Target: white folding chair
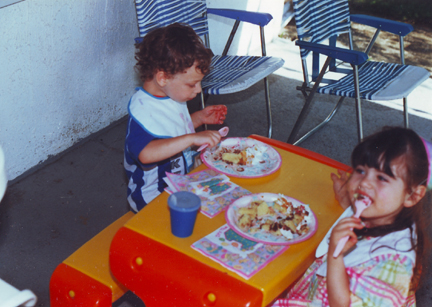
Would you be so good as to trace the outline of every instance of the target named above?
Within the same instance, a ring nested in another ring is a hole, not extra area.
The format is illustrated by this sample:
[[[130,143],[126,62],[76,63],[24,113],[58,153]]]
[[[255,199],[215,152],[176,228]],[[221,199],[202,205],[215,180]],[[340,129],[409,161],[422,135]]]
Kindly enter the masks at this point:
[[[6,190],[7,184],[7,179],[5,165],[5,160],[3,151],[1,147],[0,148],[0,202]]]
[[[268,125],[268,137],[272,136],[272,123],[270,97],[267,76],[282,66],[284,61],[280,58],[266,56],[266,51],[264,35],[264,27],[273,19],[270,14],[227,9],[218,9],[206,8],[206,0],[136,0],[136,6],[140,38],[135,39],[138,43],[152,29],[168,25],[175,22],[186,23],[193,27],[197,34],[202,37],[207,47],[209,46],[207,14],[213,14],[236,20],[222,55],[215,55],[212,60],[210,73],[204,77],[201,83],[202,87],[201,100],[203,109],[208,95],[215,95],[233,93],[244,90],[263,79],[264,83]],[[227,54],[234,36],[241,21],[258,25],[260,29],[262,56],[228,56]]]
[[[20,291],[15,288],[1,279],[0,280],[0,307],[16,307],[21,306],[30,307],[35,306],[37,299],[35,295],[30,290],[26,290]],[[7,182],[4,154],[0,146],[0,202],[6,190]]]
[[[331,120],[341,105],[344,98],[349,97],[355,98],[356,105],[358,137],[359,141],[363,138],[361,99],[376,100],[391,100],[403,98],[405,127],[408,127],[408,112],[407,95],[430,76],[426,69],[405,64],[404,55],[403,37],[413,31],[413,27],[408,24],[365,15],[349,15],[348,0],[293,0],[298,38],[296,43],[300,48],[304,79],[302,86],[296,88],[302,92],[305,99],[305,104],[294,126],[288,139],[288,143],[299,144]],[[341,97],[332,111],[321,123],[298,139],[297,135],[309,111],[315,93],[335,95]],[[368,61],[368,55],[381,30],[392,33],[399,36],[401,64]],[[353,39],[351,33],[351,21],[373,27],[377,29],[364,53],[353,49]],[[343,33],[348,33],[350,49],[336,47],[336,38]],[[312,75],[308,72],[307,56],[312,52]],[[319,60],[320,53],[328,58],[321,67]],[[328,41],[328,45],[324,43]]]
[[[20,291],[14,287],[4,281],[0,278],[0,307],[17,307],[21,306],[26,307],[34,307],[37,301],[37,298],[34,293],[29,290],[24,290]]]

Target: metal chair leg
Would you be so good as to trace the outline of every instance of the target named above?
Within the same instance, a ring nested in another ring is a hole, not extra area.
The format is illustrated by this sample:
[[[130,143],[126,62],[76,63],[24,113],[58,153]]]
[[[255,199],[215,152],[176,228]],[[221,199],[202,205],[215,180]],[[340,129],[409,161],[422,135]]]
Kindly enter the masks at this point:
[[[409,128],[409,121],[408,106],[408,102],[406,97],[404,97],[403,100],[404,119],[404,124],[405,128]]]
[[[269,89],[268,78],[266,77],[262,80],[264,80],[264,84],[265,96],[267,113],[268,129],[268,138],[272,138],[272,120],[271,107]],[[260,25],[260,34],[262,57],[266,56],[266,49],[265,40],[264,27]]]
[[[320,129],[326,124],[331,121],[331,120],[337,112],[341,106],[343,101],[344,101],[345,97],[340,97],[336,105],[326,118],[326,119],[309,131],[296,141],[292,144],[294,145],[298,145],[302,142],[304,141]]]
[[[306,116],[309,110],[310,104],[322,79],[331,61],[331,57],[327,57],[326,61],[323,66],[319,75],[316,80],[314,85],[306,100],[301,112],[300,113],[288,139],[287,143],[293,144],[296,138],[298,133],[306,118]]]
[[[200,95],[201,99],[201,108],[204,109],[205,107],[205,103],[208,98],[208,95],[205,95],[202,90]],[[204,126],[204,130],[207,130],[207,124],[202,125]]]
[[[201,99],[201,108],[204,109],[205,107],[205,103],[206,99],[202,90],[200,95]]]
[[[359,83],[358,68],[356,65],[352,65],[353,69],[353,77],[355,89],[355,93],[356,97],[355,98],[356,106],[357,124],[358,136],[358,140],[360,143],[363,139],[363,138],[362,115],[360,94]]]
[[[272,136],[272,121],[271,106],[269,90],[268,78],[266,78],[268,77],[264,78],[264,84],[265,96],[267,113],[268,129],[268,138],[271,138]]]

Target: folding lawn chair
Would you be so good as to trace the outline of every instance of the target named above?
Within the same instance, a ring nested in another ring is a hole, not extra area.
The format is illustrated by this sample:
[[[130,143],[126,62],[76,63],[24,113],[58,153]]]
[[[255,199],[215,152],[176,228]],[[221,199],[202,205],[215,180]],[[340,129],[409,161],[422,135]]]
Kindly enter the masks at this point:
[[[136,39],[137,44],[152,29],[168,25],[175,22],[186,23],[193,27],[197,34],[202,37],[207,47],[209,46],[207,14],[213,14],[236,20],[222,55],[214,56],[211,63],[211,71],[202,81],[201,105],[204,109],[208,95],[218,95],[238,92],[248,88],[264,78],[264,83],[268,125],[268,137],[272,136],[272,122],[269,89],[267,76],[282,66],[284,62],[281,58],[267,57],[266,52],[264,34],[264,27],[273,19],[270,14],[227,9],[216,9],[206,8],[206,0],[136,0],[136,6],[140,38]],[[237,29],[241,21],[258,25],[260,29],[262,57],[252,56],[228,56],[227,54]]]
[[[356,106],[358,138],[360,142],[363,137],[361,106],[361,99],[376,100],[390,100],[403,98],[404,114],[404,125],[408,128],[408,113],[407,98],[408,94],[429,77],[429,72],[423,68],[405,65],[404,56],[403,37],[410,33],[413,29],[411,25],[370,16],[362,15],[349,15],[348,0],[293,0],[298,38],[296,43],[300,48],[304,78],[304,82],[301,87],[297,87],[305,97],[305,104],[288,139],[288,143],[299,144],[331,120],[341,105],[344,98],[349,97],[355,98]],[[297,135],[309,111],[310,105],[315,93],[335,95],[341,97],[332,111],[325,120],[297,140]],[[400,39],[400,50],[401,64],[368,61],[368,54],[381,30],[398,35]],[[351,21],[373,27],[377,29],[365,52],[354,51],[351,33]],[[336,47],[337,35],[348,32],[350,49]],[[308,73],[306,59],[312,50],[312,75]],[[320,53],[328,57],[320,70],[319,57]],[[322,43],[328,40],[328,46]],[[327,79],[329,75],[335,79]]]

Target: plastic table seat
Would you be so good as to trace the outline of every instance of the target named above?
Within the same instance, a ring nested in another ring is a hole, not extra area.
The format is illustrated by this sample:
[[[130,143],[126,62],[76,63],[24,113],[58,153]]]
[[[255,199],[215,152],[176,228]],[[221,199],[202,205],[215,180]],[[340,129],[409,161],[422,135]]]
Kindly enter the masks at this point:
[[[112,239],[117,231],[132,217],[134,216],[134,212],[128,212],[103,230],[66,259],[56,268],[52,275],[50,282],[50,299],[51,307],[84,306],[88,307],[93,306],[111,306],[113,302],[120,298],[127,290],[121,283],[119,283],[111,273],[109,266],[109,250]]]

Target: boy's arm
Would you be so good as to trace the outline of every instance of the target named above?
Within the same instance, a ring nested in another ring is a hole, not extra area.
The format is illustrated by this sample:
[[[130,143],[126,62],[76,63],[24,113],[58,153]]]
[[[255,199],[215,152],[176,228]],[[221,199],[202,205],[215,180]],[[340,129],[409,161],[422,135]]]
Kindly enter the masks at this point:
[[[204,131],[199,133],[187,134],[176,137],[164,139],[156,139],[149,142],[139,154],[138,158],[140,162],[144,164],[148,164],[157,162],[162,161],[171,157],[179,153],[185,149],[193,145],[200,146],[204,144],[208,144],[212,147],[219,143],[221,137],[218,131]]]

